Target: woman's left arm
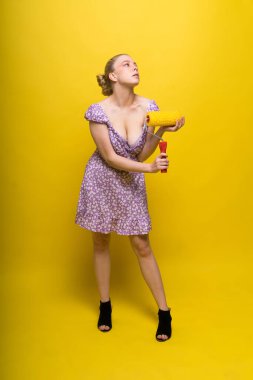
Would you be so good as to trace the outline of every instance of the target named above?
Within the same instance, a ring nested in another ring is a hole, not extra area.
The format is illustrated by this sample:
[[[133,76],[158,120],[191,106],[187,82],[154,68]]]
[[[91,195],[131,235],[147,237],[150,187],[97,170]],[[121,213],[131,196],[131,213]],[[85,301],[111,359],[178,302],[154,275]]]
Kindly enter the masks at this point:
[[[162,137],[165,131],[175,132],[183,126],[185,122],[185,117],[183,117],[178,120],[174,126],[165,126],[159,127],[159,128],[156,133],[156,136],[148,134],[147,135],[146,141],[144,146],[141,152],[137,156],[138,160],[142,162],[146,160],[155,150],[159,142],[159,138],[163,138]],[[153,127],[148,131],[154,133],[154,129]]]
[[[163,135],[164,131],[162,127],[161,127],[157,130],[156,135],[160,137],[159,138],[153,135],[147,134],[147,136],[145,144],[142,150],[137,156],[138,160],[142,162],[146,160],[149,156],[150,157],[157,147],[158,144],[160,140],[158,139],[161,138]],[[154,128],[152,128],[152,134],[154,132]],[[149,129],[148,129],[149,133],[151,130]]]

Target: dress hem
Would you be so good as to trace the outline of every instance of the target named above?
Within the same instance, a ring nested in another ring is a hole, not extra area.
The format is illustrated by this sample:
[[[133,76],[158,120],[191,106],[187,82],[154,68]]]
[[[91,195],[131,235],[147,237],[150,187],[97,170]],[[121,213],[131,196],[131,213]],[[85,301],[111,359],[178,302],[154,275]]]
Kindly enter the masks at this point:
[[[123,231],[113,230],[108,231],[100,230],[96,230],[85,226],[75,222],[76,225],[80,226],[80,227],[93,232],[98,232],[106,234],[113,232],[114,232],[119,235],[131,236],[132,235],[144,235],[149,233],[152,229],[152,226],[148,231],[144,232],[129,233],[121,232]]]

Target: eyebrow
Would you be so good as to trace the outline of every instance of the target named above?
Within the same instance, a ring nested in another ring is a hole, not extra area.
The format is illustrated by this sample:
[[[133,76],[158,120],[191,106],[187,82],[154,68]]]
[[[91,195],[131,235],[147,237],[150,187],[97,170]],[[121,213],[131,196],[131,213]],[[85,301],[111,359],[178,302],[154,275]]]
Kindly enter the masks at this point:
[[[126,60],[122,61],[122,63],[126,62],[130,62],[130,60]],[[136,64],[138,63],[134,62],[135,65],[138,65]]]

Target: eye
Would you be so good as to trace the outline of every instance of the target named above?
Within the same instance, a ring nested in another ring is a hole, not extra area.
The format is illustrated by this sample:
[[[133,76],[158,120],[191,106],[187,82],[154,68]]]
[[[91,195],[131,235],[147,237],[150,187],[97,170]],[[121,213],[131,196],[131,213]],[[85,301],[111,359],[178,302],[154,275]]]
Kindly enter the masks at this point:
[[[129,65],[129,63],[125,63],[124,66],[127,65]]]

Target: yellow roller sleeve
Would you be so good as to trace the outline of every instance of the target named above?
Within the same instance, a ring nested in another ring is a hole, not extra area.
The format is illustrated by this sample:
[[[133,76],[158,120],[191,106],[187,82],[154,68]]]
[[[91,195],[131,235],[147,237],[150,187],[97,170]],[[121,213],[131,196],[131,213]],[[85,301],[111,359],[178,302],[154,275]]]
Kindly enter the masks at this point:
[[[152,127],[161,126],[171,126],[175,125],[177,120],[181,118],[179,111],[151,111],[147,113],[146,117],[146,121],[147,125]]]

